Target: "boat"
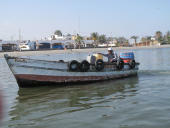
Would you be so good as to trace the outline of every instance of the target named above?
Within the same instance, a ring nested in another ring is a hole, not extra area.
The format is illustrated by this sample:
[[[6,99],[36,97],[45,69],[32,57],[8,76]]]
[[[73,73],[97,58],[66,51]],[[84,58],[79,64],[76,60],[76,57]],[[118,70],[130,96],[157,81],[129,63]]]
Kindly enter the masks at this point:
[[[92,82],[96,82],[110,80],[123,78],[137,75],[139,63],[135,62],[135,64],[134,65],[130,65],[121,61],[119,63],[111,63],[105,62],[100,59],[96,61],[93,60],[93,56],[87,56],[89,57],[91,62],[87,59],[80,62],[76,60],[74,60],[66,62],[62,60],[55,61],[43,60],[34,59],[18,57],[8,56],[10,55],[5,54],[4,57],[17,82],[19,87],[23,88],[28,87],[46,86],[53,85],[57,86],[64,85],[70,85],[80,83],[84,84],[87,83]],[[94,61],[93,63],[92,60]]]

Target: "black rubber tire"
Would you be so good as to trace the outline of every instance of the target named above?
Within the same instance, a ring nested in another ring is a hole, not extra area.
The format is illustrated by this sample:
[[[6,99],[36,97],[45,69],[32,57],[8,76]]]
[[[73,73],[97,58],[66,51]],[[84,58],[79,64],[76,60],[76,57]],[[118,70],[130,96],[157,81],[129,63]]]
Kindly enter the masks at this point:
[[[132,60],[129,64],[130,69],[134,69],[136,64],[135,60]]]
[[[88,61],[87,60],[83,60],[80,64],[79,68],[81,72],[86,72],[90,69],[90,65]]]
[[[59,60],[60,63],[64,63],[64,60]]]
[[[122,70],[124,67],[124,61],[123,60],[119,60],[118,59],[117,64],[116,66],[118,70]]]
[[[104,64],[103,60],[99,59],[95,62],[95,69],[98,71],[100,71],[104,69]]]
[[[79,71],[79,65],[80,65],[78,61],[74,60],[73,60],[71,61],[70,61],[68,65],[69,71],[73,71],[74,72]]]

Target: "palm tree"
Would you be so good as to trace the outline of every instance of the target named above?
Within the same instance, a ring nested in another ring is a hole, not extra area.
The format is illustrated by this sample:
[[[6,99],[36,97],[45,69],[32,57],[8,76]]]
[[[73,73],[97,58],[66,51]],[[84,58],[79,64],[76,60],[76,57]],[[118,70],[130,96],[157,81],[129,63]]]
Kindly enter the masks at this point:
[[[107,40],[109,41],[113,41],[114,38],[112,37],[108,37]]]
[[[127,43],[127,39],[124,37],[118,37],[118,42],[121,44],[125,43],[126,41]]]
[[[99,34],[97,32],[93,32],[92,34],[91,32],[91,37],[94,42],[94,43],[97,47],[97,41],[99,37]]]
[[[117,47],[121,46],[120,45],[119,41],[117,37],[113,37],[113,41],[115,42]]]
[[[151,41],[153,43],[151,39],[153,37],[149,36],[146,36],[141,38],[141,43],[142,41],[143,45],[148,46],[146,45],[151,45]]]
[[[78,34],[77,35],[75,40],[76,42],[76,44],[79,48],[80,49],[82,43],[83,37]]]
[[[152,42],[151,38],[153,37],[149,36],[146,36],[146,40],[147,42],[146,41],[147,44],[145,45],[150,44],[151,46],[151,40]]]
[[[162,40],[162,32],[160,31],[156,31],[155,33],[155,37],[157,41],[161,42]]]
[[[62,36],[62,32],[60,30],[56,30],[54,33],[54,35]]]
[[[147,38],[146,37],[142,37],[141,39],[141,43],[142,41],[143,43],[147,41]]]
[[[170,31],[168,31],[165,36],[166,39],[164,39],[168,42],[166,43],[170,43]]]
[[[151,41],[151,36],[148,36],[146,37],[147,41]]]
[[[100,35],[98,38],[99,43],[105,43],[106,41],[106,36],[104,35]]]
[[[135,45],[136,47],[138,36],[132,36],[131,39],[134,39]]]
[[[124,37],[119,37],[117,38],[118,46],[127,46],[128,42],[128,40]]]

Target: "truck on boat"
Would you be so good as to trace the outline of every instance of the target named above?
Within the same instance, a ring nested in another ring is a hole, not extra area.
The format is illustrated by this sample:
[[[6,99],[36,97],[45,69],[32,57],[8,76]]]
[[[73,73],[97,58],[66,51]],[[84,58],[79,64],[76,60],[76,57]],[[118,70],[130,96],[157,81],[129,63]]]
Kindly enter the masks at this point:
[[[47,86],[52,85],[57,86],[80,83],[85,83],[103,81],[123,78],[137,75],[139,63],[135,62],[135,60],[130,57],[128,61],[128,59],[127,54],[122,54],[122,58],[118,61],[116,62],[110,63],[103,61],[103,59],[102,55],[96,54],[90,55],[84,60],[80,61],[74,60],[70,61],[66,61],[62,60],[56,61],[41,60],[35,59],[7,56],[9,55],[5,54],[4,57],[17,82],[19,87],[26,87]]]

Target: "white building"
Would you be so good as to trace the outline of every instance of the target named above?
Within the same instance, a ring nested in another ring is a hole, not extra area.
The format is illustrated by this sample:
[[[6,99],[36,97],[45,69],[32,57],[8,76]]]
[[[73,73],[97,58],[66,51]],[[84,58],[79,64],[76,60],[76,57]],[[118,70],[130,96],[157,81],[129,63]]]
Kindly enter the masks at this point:
[[[72,35],[65,35],[61,36],[57,35],[52,35],[46,39],[49,40],[72,40]]]
[[[116,47],[117,41],[115,40],[108,42],[108,47]]]

